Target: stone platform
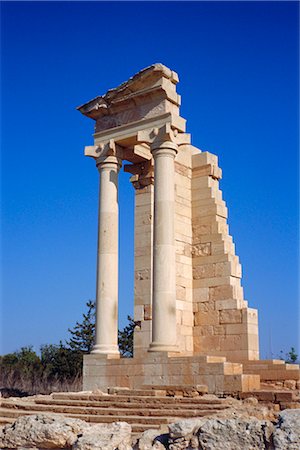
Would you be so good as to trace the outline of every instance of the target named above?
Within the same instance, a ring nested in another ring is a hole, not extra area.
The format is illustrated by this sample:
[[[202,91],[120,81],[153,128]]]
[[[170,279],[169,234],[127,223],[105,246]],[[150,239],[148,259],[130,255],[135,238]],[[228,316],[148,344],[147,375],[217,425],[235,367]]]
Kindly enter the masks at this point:
[[[83,377],[83,390],[89,390],[100,389],[105,390],[110,386],[116,386],[127,387],[131,389],[140,389],[145,385],[149,386],[153,385],[162,387],[173,385],[185,386],[190,385],[207,385],[209,393],[220,394],[229,394],[252,391],[260,388],[260,377],[256,374],[243,374],[243,366],[239,363],[227,362],[225,357],[207,356],[173,356],[163,353],[150,353],[142,358],[132,358],[108,359],[100,355],[92,354],[84,356]]]

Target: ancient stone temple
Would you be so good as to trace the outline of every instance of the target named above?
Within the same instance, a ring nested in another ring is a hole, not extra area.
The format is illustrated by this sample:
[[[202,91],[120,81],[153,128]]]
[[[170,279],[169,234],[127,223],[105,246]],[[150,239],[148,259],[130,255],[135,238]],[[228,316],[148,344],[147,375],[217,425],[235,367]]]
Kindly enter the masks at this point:
[[[191,136],[186,133],[186,120],[180,116],[180,97],[176,91],[178,77],[176,73],[161,64],[154,64],[140,72],[121,85],[79,107],[80,112],[95,121],[94,146],[85,147],[85,155],[94,158],[100,177],[97,282],[96,342],[91,354],[84,358],[84,388],[105,387],[113,385],[132,387],[147,385],[193,384],[206,383],[212,392],[253,389],[259,385],[259,376],[243,374],[242,362],[259,359],[257,310],[248,307],[241,284],[241,267],[227,223],[227,208],[218,184],[222,175],[217,156],[200,150],[191,144]],[[131,180],[135,195],[135,271],[134,320],[138,322],[134,335],[134,357],[130,359],[120,358],[117,344],[118,310],[118,174],[122,167],[132,174]]]

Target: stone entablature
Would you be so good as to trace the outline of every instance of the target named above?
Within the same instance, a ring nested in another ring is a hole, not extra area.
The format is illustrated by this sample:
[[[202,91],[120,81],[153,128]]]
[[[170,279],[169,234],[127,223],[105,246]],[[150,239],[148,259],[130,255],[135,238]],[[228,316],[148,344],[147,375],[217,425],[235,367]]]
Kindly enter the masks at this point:
[[[118,87],[77,108],[85,115],[95,120],[94,146],[85,147],[85,154],[95,159],[100,175],[99,226],[97,280],[97,301],[96,342],[92,353],[112,358],[118,357],[117,340],[118,281],[118,173],[125,160],[124,170],[133,174],[131,179],[135,192],[135,282],[134,319],[141,324],[135,329],[134,344],[134,357],[144,357],[149,351],[160,352],[181,356],[204,355],[226,356],[230,361],[258,359],[258,334],[257,311],[248,307],[243,295],[241,284],[241,268],[227,224],[227,209],[219,187],[221,173],[216,156],[193,147],[190,142],[190,135],[185,132],[185,120],[179,116],[180,96],[176,93],[177,74],[161,64],[156,64],[145,69]]]

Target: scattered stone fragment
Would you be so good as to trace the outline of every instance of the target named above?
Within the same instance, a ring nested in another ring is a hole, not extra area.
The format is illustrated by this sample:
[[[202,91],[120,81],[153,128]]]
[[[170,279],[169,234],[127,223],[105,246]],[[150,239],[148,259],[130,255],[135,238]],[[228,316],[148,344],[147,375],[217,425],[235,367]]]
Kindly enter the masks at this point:
[[[110,424],[100,424],[92,426],[85,431],[82,436],[78,438],[77,442],[73,445],[72,449],[77,450],[132,450],[131,441],[132,443],[131,432],[131,426],[124,422],[117,422]]]
[[[283,385],[285,389],[286,388],[288,389],[295,390],[296,388],[296,380],[285,380]]]
[[[249,397],[243,400],[244,405],[245,404],[252,405],[252,406],[256,406],[258,403],[258,399],[254,397]]]
[[[299,450],[300,446],[300,409],[288,409],[283,411],[279,415],[279,420],[276,426],[273,436],[274,448],[277,450]]]
[[[61,415],[55,414],[37,414],[39,415],[24,416],[20,417],[12,424],[6,425],[0,433],[0,449],[13,449],[24,446],[28,448],[30,446],[45,449],[70,448],[77,440],[79,434],[83,434],[85,430],[90,427],[87,423],[79,419],[67,418]]]

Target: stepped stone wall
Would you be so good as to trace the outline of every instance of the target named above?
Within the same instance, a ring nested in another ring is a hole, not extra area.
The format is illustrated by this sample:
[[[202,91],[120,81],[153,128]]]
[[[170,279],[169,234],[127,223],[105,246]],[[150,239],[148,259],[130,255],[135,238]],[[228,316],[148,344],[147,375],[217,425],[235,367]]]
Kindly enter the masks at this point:
[[[258,317],[256,309],[248,308],[248,303],[244,299],[243,289],[241,285],[242,270],[238,257],[235,253],[235,247],[227,223],[228,211],[219,186],[221,171],[218,165],[218,158],[212,154],[205,152],[193,155],[192,160],[192,217],[193,239],[192,245],[193,267],[194,347],[194,352],[225,356],[231,361],[255,360],[259,358],[258,327]]]
[[[189,144],[181,146],[175,160],[175,235],[176,257],[176,297],[177,345],[182,355],[205,354],[224,356],[230,361],[258,360],[259,356],[258,329],[258,317],[257,310],[248,307],[241,284],[242,270],[227,223],[228,211],[219,186],[219,181],[222,175],[217,156],[200,150]],[[135,332],[134,343],[135,356],[146,355],[151,341],[152,315],[151,299],[152,295],[153,221],[153,209],[154,197],[153,184],[135,189],[135,297],[134,320],[140,323]]]

